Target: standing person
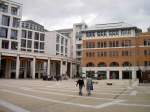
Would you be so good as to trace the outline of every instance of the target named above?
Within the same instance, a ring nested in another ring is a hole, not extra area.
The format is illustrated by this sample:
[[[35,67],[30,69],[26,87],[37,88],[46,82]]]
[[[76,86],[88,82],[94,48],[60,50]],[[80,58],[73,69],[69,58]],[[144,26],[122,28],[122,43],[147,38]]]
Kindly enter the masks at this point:
[[[87,95],[90,96],[91,94],[91,90],[93,90],[93,83],[91,78],[89,77],[87,77],[86,83]]]
[[[80,77],[78,81],[77,82],[76,86],[80,85],[79,86],[79,95],[83,96],[82,95],[82,89],[84,85],[85,87],[83,78]]]

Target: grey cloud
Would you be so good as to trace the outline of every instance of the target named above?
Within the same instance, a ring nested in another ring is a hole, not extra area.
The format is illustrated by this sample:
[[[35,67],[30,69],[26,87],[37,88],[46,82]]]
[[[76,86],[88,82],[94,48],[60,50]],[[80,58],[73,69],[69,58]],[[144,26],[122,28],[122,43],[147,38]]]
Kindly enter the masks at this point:
[[[41,23],[48,28],[52,29],[65,27],[71,27],[73,23],[77,22],[81,22],[83,18],[88,24],[104,23],[111,22],[124,21],[134,25],[136,25],[144,29],[145,30],[149,25],[150,27],[150,9],[149,4],[150,6],[150,1],[148,0],[31,0],[16,0],[23,3],[23,18],[32,19],[40,23]]]

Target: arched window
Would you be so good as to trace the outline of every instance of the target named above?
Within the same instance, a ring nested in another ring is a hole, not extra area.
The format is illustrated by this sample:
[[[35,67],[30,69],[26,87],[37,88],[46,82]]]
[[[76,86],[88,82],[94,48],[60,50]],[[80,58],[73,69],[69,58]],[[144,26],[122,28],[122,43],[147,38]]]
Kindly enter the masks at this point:
[[[101,62],[96,66],[101,67],[106,67],[107,66],[106,63],[102,62]]]
[[[95,66],[92,62],[88,62],[90,63],[87,63],[86,67],[94,67]]]
[[[112,62],[110,65],[110,67],[119,67],[119,63],[115,62]]]
[[[124,67],[131,66],[133,65],[129,62],[124,62],[122,65]]]

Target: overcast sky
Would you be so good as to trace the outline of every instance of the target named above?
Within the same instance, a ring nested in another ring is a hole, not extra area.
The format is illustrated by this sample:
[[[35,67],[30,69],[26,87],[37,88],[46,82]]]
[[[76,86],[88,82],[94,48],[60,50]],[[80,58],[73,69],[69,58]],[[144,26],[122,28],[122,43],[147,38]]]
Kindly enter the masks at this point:
[[[100,24],[114,22],[118,22],[123,21],[137,26],[143,30],[145,32],[150,25],[150,0],[14,0],[23,4],[23,20],[31,19],[43,25],[49,30],[53,30],[63,28],[71,28],[73,23],[78,23],[83,21],[89,25]]]

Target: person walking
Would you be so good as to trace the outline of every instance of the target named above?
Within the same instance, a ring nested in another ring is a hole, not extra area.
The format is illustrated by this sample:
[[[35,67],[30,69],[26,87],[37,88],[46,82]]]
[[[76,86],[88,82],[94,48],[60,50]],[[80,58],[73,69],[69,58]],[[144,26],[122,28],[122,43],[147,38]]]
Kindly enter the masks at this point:
[[[87,95],[90,96],[91,94],[91,90],[93,90],[93,83],[91,78],[89,77],[87,77],[86,83]]]
[[[82,96],[83,95],[82,91],[83,85],[85,87],[84,81],[83,78],[80,77],[77,82],[76,86],[80,85],[79,86],[79,95]]]

